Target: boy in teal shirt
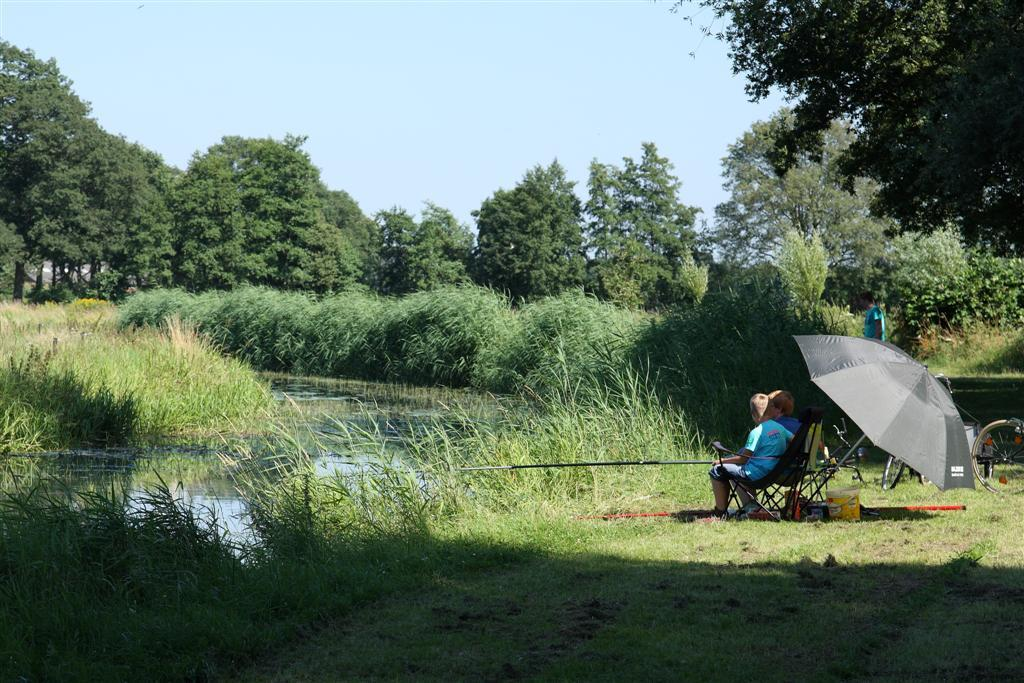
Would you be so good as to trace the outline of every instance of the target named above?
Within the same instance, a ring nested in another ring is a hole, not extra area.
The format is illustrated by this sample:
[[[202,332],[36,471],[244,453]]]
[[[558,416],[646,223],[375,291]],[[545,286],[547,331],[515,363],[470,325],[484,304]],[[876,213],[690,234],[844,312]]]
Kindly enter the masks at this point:
[[[769,472],[779,457],[785,453],[788,444],[795,435],[773,419],[780,415],[780,409],[772,404],[767,395],[758,393],[750,399],[751,415],[757,426],[749,433],[746,443],[735,456],[720,459],[709,471],[715,499],[715,515],[722,515],[726,514],[730,487],[730,481],[749,481],[758,479]]]
[[[861,308],[866,311],[865,315],[864,330],[864,337],[886,341],[885,321],[885,317],[883,312],[877,304],[873,295],[871,292],[863,292],[860,297]]]

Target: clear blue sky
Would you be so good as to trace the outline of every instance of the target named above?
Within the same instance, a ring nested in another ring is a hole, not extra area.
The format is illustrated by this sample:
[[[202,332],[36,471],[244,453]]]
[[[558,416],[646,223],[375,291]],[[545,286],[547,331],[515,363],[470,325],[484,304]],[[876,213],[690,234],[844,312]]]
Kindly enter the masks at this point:
[[[168,163],[185,169],[191,156],[228,135],[281,137],[288,132],[309,136],[305,147],[330,188],[347,190],[368,214],[396,204],[417,212],[427,199],[453,210],[460,219],[472,225],[470,213],[498,187],[512,187],[529,167],[559,158],[584,199],[589,161],[619,163],[623,156],[639,157],[641,141],[652,141],[675,165],[685,203],[701,207],[707,220],[723,198],[720,161],[729,145],[754,121],[768,117],[783,103],[779,96],[755,105],[747,101],[741,77],[733,77],[725,46],[710,38],[703,40],[698,26],[711,20],[707,11],[691,23],[670,11],[671,1],[341,2],[164,2],[157,0],[55,2],[0,0],[0,37],[45,58],[54,58],[103,127],[160,153]]]

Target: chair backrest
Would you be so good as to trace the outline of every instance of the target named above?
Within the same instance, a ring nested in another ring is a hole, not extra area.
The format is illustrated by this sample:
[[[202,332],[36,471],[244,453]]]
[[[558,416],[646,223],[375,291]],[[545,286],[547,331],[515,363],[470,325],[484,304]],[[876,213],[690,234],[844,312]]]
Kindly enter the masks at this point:
[[[777,484],[791,484],[801,477],[806,465],[818,450],[822,439],[822,426],[823,408],[809,407],[802,411],[799,418],[801,426],[784,453],[779,457],[774,465],[763,477],[749,482],[755,487],[760,488]]]

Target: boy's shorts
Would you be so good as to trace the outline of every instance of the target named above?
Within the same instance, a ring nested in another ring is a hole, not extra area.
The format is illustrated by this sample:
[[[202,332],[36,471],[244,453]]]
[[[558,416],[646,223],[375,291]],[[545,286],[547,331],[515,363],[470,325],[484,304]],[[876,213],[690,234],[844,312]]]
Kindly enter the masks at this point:
[[[717,464],[712,467],[709,472],[709,476],[713,479],[719,481],[750,481],[751,479],[745,472],[742,465],[732,463],[727,464]]]

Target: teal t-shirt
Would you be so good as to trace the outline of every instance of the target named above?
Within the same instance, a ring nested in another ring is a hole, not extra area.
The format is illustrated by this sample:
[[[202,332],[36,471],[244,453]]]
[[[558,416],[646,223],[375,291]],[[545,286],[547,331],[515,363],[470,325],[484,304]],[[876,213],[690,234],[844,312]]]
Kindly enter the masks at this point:
[[[877,325],[881,325],[881,335],[880,340],[886,341],[885,322],[884,312],[876,305],[867,311],[864,324],[864,336],[870,338],[876,338]]]
[[[743,466],[744,472],[752,479],[758,479],[766,474],[775,465],[775,461],[786,451],[788,443],[794,436],[789,430],[773,420],[767,420],[754,428],[749,434],[744,449],[751,451],[752,455]]]

